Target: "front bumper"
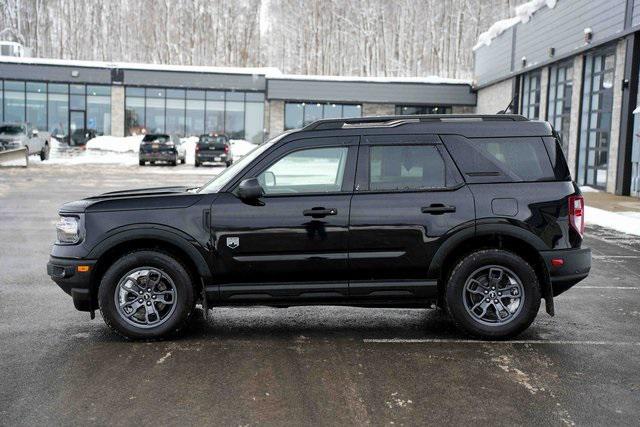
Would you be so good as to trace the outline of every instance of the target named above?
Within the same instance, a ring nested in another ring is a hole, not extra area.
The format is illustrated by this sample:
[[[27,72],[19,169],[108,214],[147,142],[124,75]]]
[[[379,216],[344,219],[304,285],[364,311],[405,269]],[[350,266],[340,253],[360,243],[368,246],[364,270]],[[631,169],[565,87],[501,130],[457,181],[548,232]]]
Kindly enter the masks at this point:
[[[47,267],[47,273],[51,278],[63,291],[72,296],[75,308],[80,311],[90,311],[96,308],[95,300],[96,298],[92,291],[92,276],[97,260],[83,260],[64,258],[50,257]],[[78,271],[78,266],[88,266],[89,270],[85,272]]]
[[[546,251],[542,251],[541,254],[549,272],[554,297],[564,292],[588,276],[591,266],[591,248],[582,248],[580,249],[573,249]],[[560,266],[554,266],[551,261],[555,259],[561,259],[564,263]]]

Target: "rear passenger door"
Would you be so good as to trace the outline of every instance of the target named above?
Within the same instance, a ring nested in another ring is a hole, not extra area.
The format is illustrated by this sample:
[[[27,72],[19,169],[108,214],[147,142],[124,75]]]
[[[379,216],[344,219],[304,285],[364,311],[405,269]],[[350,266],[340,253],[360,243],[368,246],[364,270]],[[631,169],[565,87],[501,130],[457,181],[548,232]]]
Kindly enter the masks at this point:
[[[368,298],[425,297],[432,296],[435,291],[435,283],[427,274],[431,259],[443,240],[457,229],[474,226],[475,217],[473,196],[463,182],[437,135],[374,135],[364,137],[359,151],[355,192],[352,200],[349,232],[350,294],[352,298]]]

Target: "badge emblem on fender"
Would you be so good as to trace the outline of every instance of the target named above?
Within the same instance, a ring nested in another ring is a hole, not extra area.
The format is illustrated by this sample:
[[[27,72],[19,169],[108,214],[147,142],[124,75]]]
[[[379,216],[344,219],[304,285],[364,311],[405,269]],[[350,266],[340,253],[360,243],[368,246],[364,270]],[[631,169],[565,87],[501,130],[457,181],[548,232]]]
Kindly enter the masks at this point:
[[[227,237],[226,242],[226,244],[229,248],[234,249],[238,247],[239,245],[239,237]]]

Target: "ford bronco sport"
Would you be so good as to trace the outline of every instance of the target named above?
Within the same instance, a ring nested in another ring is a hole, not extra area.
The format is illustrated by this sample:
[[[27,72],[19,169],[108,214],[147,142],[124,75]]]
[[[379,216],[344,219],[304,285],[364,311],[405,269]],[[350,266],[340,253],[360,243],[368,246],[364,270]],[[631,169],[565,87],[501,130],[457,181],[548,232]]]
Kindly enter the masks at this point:
[[[200,188],[172,187],[113,192],[65,204],[60,208],[56,239],[47,268],[52,279],[73,298],[76,309],[91,312],[99,308],[106,323],[119,334],[131,339],[153,339],[176,333],[186,324],[199,302],[206,313],[210,307],[258,305],[280,307],[318,304],[375,307],[444,307],[461,330],[482,338],[510,338],[527,328],[534,319],[544,298],[547,313],[554,315],[553,299],[587,276],[591,262],[590,249],[582,247],[584,227],[584,204],[579,188],[572,181],[555,132],[549,124],[515,115],[476,116],[432,115],[321,120],[262,144]]]

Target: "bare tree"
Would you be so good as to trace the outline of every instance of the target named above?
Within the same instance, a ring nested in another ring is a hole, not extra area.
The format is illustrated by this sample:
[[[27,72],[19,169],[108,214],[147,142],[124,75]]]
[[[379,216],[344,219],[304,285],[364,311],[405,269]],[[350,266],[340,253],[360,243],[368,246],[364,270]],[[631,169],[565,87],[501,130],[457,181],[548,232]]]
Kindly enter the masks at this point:
[[[403,76],[440,75],[444,77],[467,78],[472,75],[472,48],[479,34],[496,20],[507,17],[522,0],[174,0],[4,0],[0,0],[0,39],[16,41],[32,48],[35,56],[55,58],[176,64],[230,66],[275,66],[288,73],[378,76]]]

